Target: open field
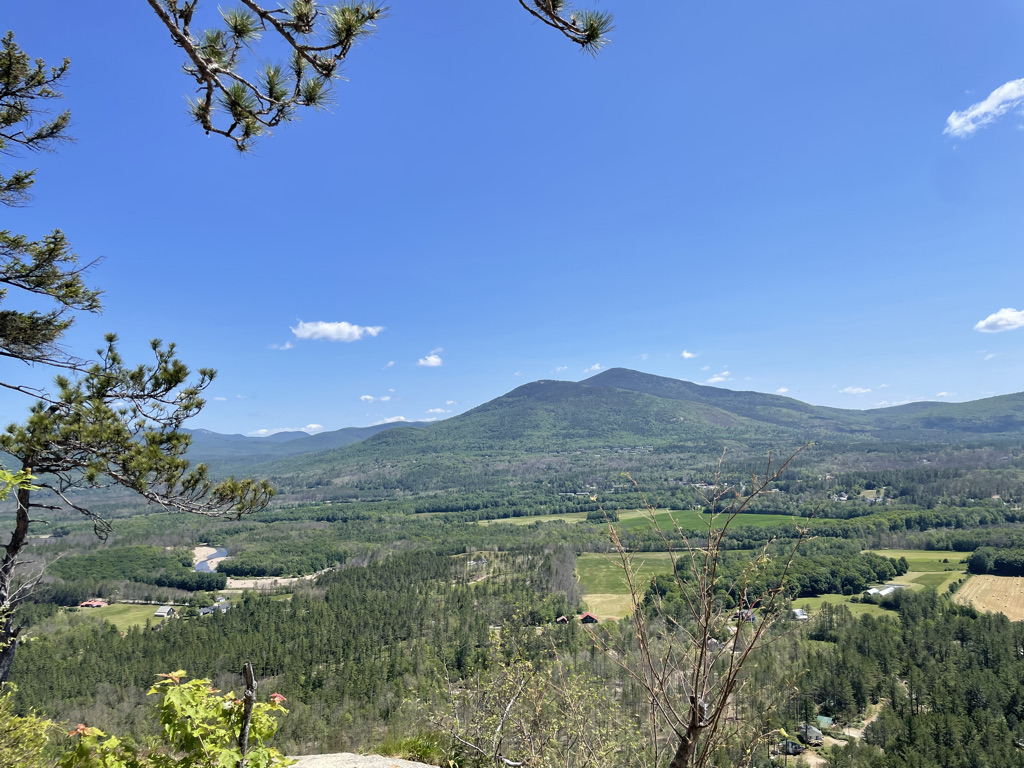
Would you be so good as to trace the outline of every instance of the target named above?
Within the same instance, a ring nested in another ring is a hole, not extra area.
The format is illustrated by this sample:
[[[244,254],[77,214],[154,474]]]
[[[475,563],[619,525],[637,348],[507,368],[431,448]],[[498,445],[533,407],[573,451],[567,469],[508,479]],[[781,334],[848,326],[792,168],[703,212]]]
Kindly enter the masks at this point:
[[[677,522],[684,530],[698,530],[707,526],[708,516],[693,510],[667,510],[656,510],[655,515],[658,525],[664,529],[672,529]],[[561,521],[567,523],[579,523],[586,520],[586,513],[582,512],[505,518],[478,521],[482,525],[500,524],[531,525],[535,523]],[[740,513],[731,524],[738,527],[755,525],[760,526],[814,522],[788,515]],[[619,521],[616,525],[623,529],[633,529],[651,526],[648,512],[641,510],[618,510]]]
[[[1004,613],[1011,621],[1024,621],[1024,577],[1005,577],[989,575],[974,575],[954,594],[954,600],[961,604],[970,604],[981,611]]]
[[[941,592],[947,590],[950,584],[966,576],[966,564],[961,562],[966,557],[965,553],[942,551],[883,549],[872,551],[881,556],[891,558],[905,557],[911,570],[893,582],[906,584],[913,589],[922,589],[933,588]]]
[[[630,612],[631,600],[620,562],[616,556],[597,554],[582,554],[577,559],[577,577],[586,590],[584,598],[589,610],[600,619],[621,618]],[[669,553],[665,552],[639,553],[634,557],[633,566],[640,588],[644,590],[652,575],[671,573],[671,562]]]
[[[125,603],[118,603],[103,608],[91,609],[83,609],[83,613],[87,611],[91,615],[96,615],[113,624],[120,630],[125,631],[135,625],[144,626],[147,620],[152,619],[154,625],[160,623],[164,620],[155,618],[154,614],[159,606],[153,605],[140,605]]]
[[[811,616],[818,612],[823,604],[828,603],[835,605],[844,605],[855,616],[868,614],[878,617],[884,616],[895,617],[895,613],[869,603],[855,603],[850,601],[850,596],[839,594],[825,594],[817,597],[805,598],[799,598],[793,601],[792,608],[805,608]]]
[[[869,550],[883,557],[899,559],[901,557],[905,557],[908,563],[910,571],[927,572],[958,571],[966,572],[966,564],[960,562],[968,557],[970,553],[943,551],[891,549],[879,549],[877,550]]]

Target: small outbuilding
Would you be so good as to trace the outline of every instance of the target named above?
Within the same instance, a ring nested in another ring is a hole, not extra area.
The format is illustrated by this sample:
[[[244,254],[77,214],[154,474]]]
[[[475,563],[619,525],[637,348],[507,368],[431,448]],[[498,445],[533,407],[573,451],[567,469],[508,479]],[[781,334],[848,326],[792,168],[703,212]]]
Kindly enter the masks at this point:
[[[801,608],[796,608],[791,611],[791,619],[797,621],[805,621],[809,620],[809,616],[806,610]]]
[[[581,617],[581,623],[588,624],[598,623],[598,618],[589,612],[584,612]]]
[[[171,606],[162,606],[155,611],[154,617],[161,618],[169,618],[175,616],[175,609]]]
[[[565,615],[562,615],[558,617],[557,616],[556,623],[561,624],[566,624],[570,621],[569,620]]]
[[[98,608],[107,607],[108,603],[102,600],[98,599],[90,599],[80,603],[79,607],[84,608]]]

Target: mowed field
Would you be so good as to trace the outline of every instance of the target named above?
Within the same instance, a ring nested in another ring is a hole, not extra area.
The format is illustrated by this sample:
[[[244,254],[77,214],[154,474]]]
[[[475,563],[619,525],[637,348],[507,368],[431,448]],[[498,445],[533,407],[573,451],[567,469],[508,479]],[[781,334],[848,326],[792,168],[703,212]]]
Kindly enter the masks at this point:
[[[600,554],[582,554],[577,559],[577,576],[586,591],[585,600],[590,611],[600,618],[620,618],[628,614],[631,608],[630,597],[620,560],[616,557]],[[966,565],[960,562],[965,554],[940,551],[906,550],[872,550],[880,556],[897,559],[905,556],[911,570],[892,581],[916,590],[931,588],[941,591],[947,589],[949,584],[966,576]],[[839,594],[828,594],[810,598],[798,598],[792,606],[806,608],[813,615],[824,603],[843,604],[855,614],[890,615],[894,613],[869,603],[851,602],[851,596]],[[645,552],[634,555],[633,566],[640,589],[644,590],[652,575],[671,573],[670,556],[668,552]],[[748,518],[771,518],[792,521],[794,518],[778,515],[739,515],[734,525],[758,524]],[[674,514],[688,514],[699,517],[698,512]]]
[[[665,530],[673,529],[676,524],[685,530],[699,530],[707,527],[710,517],[695,510],[655,510],[655,519],[658,526]],[[526,525],[549,522],[580,523],[586,521],[586,512],[504,518],[478,521],[480,525],[501,524]],[[784,524],[813,524],[813,520],[786,515],[741,513],[735,516],[731,526],[766,526]],[[619,521],[616,526],[625,530],[648,527],[652,524],[649,513],[642,510],[618,510]],[[725,522],[723,515],[716,520],[719,525]]]
[[[974,575],[954,594],[954,601],[961,604],[969,604],[981,611],[1004,613],[1011,621],[1024,621],[1024,577],[1007,577],[988,575]]]

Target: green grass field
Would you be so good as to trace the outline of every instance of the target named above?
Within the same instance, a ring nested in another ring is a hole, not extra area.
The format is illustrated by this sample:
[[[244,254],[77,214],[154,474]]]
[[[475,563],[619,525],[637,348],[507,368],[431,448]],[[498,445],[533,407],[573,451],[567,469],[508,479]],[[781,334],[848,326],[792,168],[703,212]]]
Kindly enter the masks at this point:
[[[877,617],[884,616],[895,617],[896,613],[884,609],[879,606],[868,603],[856,603],[850,602],[850,597],[842,594],[827,594],[816,597],[796,599],[792,604],[794,608],[805,608],[811,616],[818,612],[823,604],[828,603],[835,605],[844,605],[855,616],[869,614]]]
[[[158,606],[152,605],[139,605],[123,603],[117,603],[103,608],[89,609],[83,609],[79,612],[100,617],[113,624],[120,630],[125,631],[135,625],[144,626],[148,619],[152,619],[153,624],[159,624],[164,620],[153,617]]]
[[[896,558],[905,557],[909,565],[909,570],[919,572],[966,571],[966,564],[960,562],[968,557],[969,553],[941,551],[886,549],[870,550],[881,556],[889,558]]]
[[[671,530],[677,523],[683,530],[698,530],[708,527],[710,517],[695,510],[656,510],[654,515],[657,525],[664,530]],[[815,522],[789,515],[741,513],[736,515],[730,525],[735,527],[752,526],[767,526],[785,524],[790,525],[798,523],[804,524]],[[650,516],[645,510],[619,510],[620,525],[624,529],[642,528],[651,526]],[[725,522],[724,514],[715,521],[719,526]]]
[[[709,517],[693,510],[656,510],[655,515],[656,522],[662,529],[671,530],[677,522],[684,530],[698,530],[707,526]],[[536,523],[561,521],[567,523],[580,523],[586,519],[586,512],[574,512],[562,514],[554,514],[486,520],[478,521],[482,525],[498,524],[529,525]],[[738,527],[749,526],[764,526],[813,522],[787,515],[742,513],[737,515],[731,525]],[[619,510],[619,527],[625,530],[647,527],[651,525],[650,518],[646,511],[638,510]]]
[[[631,600],[621,563],[617,556],[598,554],[583,554],[577,557],[577,577],[586,590],[584,598],[589,610],[601,619],[620,618],[628,614],[631,608]],[[666,552],[645,552],[635,554],[632,564],[640,591],[645,590],[652,576],[671,573],[671,563],[670,554]]]
[[[904,583],[917,590],[931,588],[941,592],[947,590],[950,584],[966,576],[966,564],[959,562],[968,555],[962,553],[941,551],[882,549],[884,550],[871,550],[881,556],[895,558],[905,557],[910,567],[909,572],[894,580],[898,583]]]

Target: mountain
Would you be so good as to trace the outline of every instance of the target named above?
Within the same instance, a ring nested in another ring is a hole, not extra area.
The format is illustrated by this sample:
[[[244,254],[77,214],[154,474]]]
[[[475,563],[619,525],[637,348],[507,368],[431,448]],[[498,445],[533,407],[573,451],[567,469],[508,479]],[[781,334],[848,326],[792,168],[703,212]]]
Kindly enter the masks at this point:
[[[349,427],[313,435],[300,431],[289,431],[277,433],[266,437],[252,437],[239,434],[223,434],[203,429],[185,431],[193,437],[188,456],[192,461],[216,464],[221,461],[231,459],[236,463],[248,461],[254,462],[339,448],[364,440],[383,431],[402,426],[416,428],[426,426],[429,422],[395,422],[364,427]]]
[[[293,499],[388,498],[466,490],[504,495],[536,492],[570,476],[575,484],[639,467],[666,477],[712,465],[726,448],[733,463],[788,453],[812,441],[816,444],[800,461],[845,468],[854,463],[879,467],[909,466],[939,452],[948,454],[1024,441],[1024,392],[965,403],[917,403],[865,411],[817,406],[779,395],[723,389],[624,369],[610,369],[581,382],[544,380],[528,383],[455,417],[424,425],[394,424],[297,437],[276,443],[254,438],[196,433],[195,456],[219,456],[215,471],[244,471],[268,477]]]

